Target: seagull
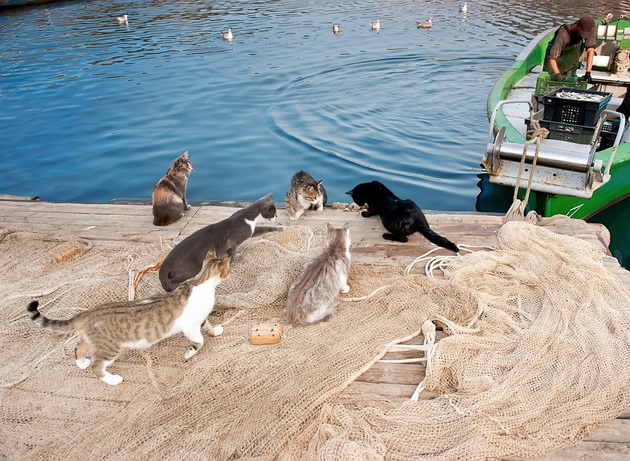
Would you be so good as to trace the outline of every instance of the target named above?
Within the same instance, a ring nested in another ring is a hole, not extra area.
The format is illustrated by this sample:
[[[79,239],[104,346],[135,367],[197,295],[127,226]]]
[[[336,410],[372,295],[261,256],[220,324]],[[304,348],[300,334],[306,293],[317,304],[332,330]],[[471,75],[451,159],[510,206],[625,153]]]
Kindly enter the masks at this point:
[[[467,4],[467,2],[464,2],[464,4],[459,6],[459,11],[465,13],[466,13],[468,9]]]
[[[230,28],[229,27],[227,32],[221,32],[223,39],[230,41],[234,40],[233,39],[232,29]]]
[[[129,15],[125,14],[122,16],[117,17],[118,22],[121,23],[128,23],[128,16]]]
[[[432,18],[430,18],[425,22],[417,22],[417,26],[420,28],[432,28]]]
[[[376,19],[378,20],[375,22],[371,22],[369,23],[371,27],[372,30],[380,30],[380,19]]]
[[[339,24],[334,24],[332,29],[334,34],[339,34],[341,32]]]

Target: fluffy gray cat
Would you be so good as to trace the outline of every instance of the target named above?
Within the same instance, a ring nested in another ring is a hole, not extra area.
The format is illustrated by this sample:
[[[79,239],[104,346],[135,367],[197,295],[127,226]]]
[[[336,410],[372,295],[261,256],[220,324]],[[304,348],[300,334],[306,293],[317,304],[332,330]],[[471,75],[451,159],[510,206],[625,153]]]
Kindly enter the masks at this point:
[[[327,248],[318,256],[306,263],[301,273],[289,289],[286,307],[286,312],[289,322],[294,326],[310,324],[327,319],[336,313],[339,305],[339,292],[346,293],[351,289],[348,285],[348,276],[351,264],[350,246],[351,242],[349,226],[347,222],[342,228],[336,229],[327,223]]]

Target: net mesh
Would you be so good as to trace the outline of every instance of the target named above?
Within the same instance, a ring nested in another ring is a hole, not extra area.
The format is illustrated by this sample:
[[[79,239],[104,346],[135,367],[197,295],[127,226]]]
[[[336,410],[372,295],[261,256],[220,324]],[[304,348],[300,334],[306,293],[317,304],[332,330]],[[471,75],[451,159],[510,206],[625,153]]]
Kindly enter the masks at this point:
[[[110,369],[126,378],[119,386],[108,386],[74,364],[73,350],[78,338],[58,335],[34,326],[25,313],[27,304],[37,298],[45,315],[61,319],[103,302],[128,299],[130,274],[163,258],[169,250],[150,244],[92,245],[87,241],[36,233],[0,231],[1,292],[4,300],[0,313],[1,459],[132,459],[199,460],[232,458],[364,460],[377,459],[476,459],[539,455],[577,443],[597,424],[614,418],[630,406],[630,293],[623,283],[600,264],[601,250],[588,243],[522,222],[509,222],[499,230],[499,249],[452,258],[444,268],[444,280],[434,280],[420,274],[404,274],[402,268],[352,264],[350,289],[337,314],[330,321],[306,327],[285,328],[285,337],[274,346],[253,346],[246,340],[250,326],[259,321],[283,321],[286,292],[306,261],[325,246],[325,231],[296,226],[244,242],[235,258],[230,276],[220,285],[210,323],[225,325],[223,336],[206,338],[206,347],[188,362],[182,360],[189,343],[179,334],[145,351],[125,351]],[[418,331],[426,320],[432,320],[449,334],[430,351],[425,386],[440,393],[437,399],[401,402],[352,391],[346,387],[386,351],[389,345]],[[148,272],[140,282],[138,298],[162,291],[156,273]]]

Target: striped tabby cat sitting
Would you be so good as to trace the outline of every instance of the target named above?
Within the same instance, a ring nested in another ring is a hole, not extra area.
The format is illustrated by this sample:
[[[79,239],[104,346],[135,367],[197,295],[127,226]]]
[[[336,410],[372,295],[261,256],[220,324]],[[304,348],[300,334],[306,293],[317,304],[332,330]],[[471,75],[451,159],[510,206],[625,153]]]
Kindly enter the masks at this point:
[[[290,220],[296,220],[308,210],[313,210],[322,211],[327,200],[327,195],[326,190],[322,184],[323,180],[316,181],[311,175],[304,171],[299,171],[292,177],[289,190],[286,194],[285,201]]]

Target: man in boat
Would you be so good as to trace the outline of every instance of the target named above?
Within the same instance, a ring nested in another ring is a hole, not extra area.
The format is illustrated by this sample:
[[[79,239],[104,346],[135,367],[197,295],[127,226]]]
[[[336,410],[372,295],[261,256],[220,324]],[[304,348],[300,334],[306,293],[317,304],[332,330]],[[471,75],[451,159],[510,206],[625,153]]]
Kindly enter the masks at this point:
[[[593,60],[595,51],[597,36],[597,26],[595,22],[591,17],[585,16],[574,23],[569,25],[562,25],[556,32],[554,37],[548,44],[545,60],[544,70],[551,75],[555,75],[556,80],[562,82],[566,76],[574,76],[580,62],[580,58],[584,50],[587,52],[585,74],[586,79],[590,81]]]

